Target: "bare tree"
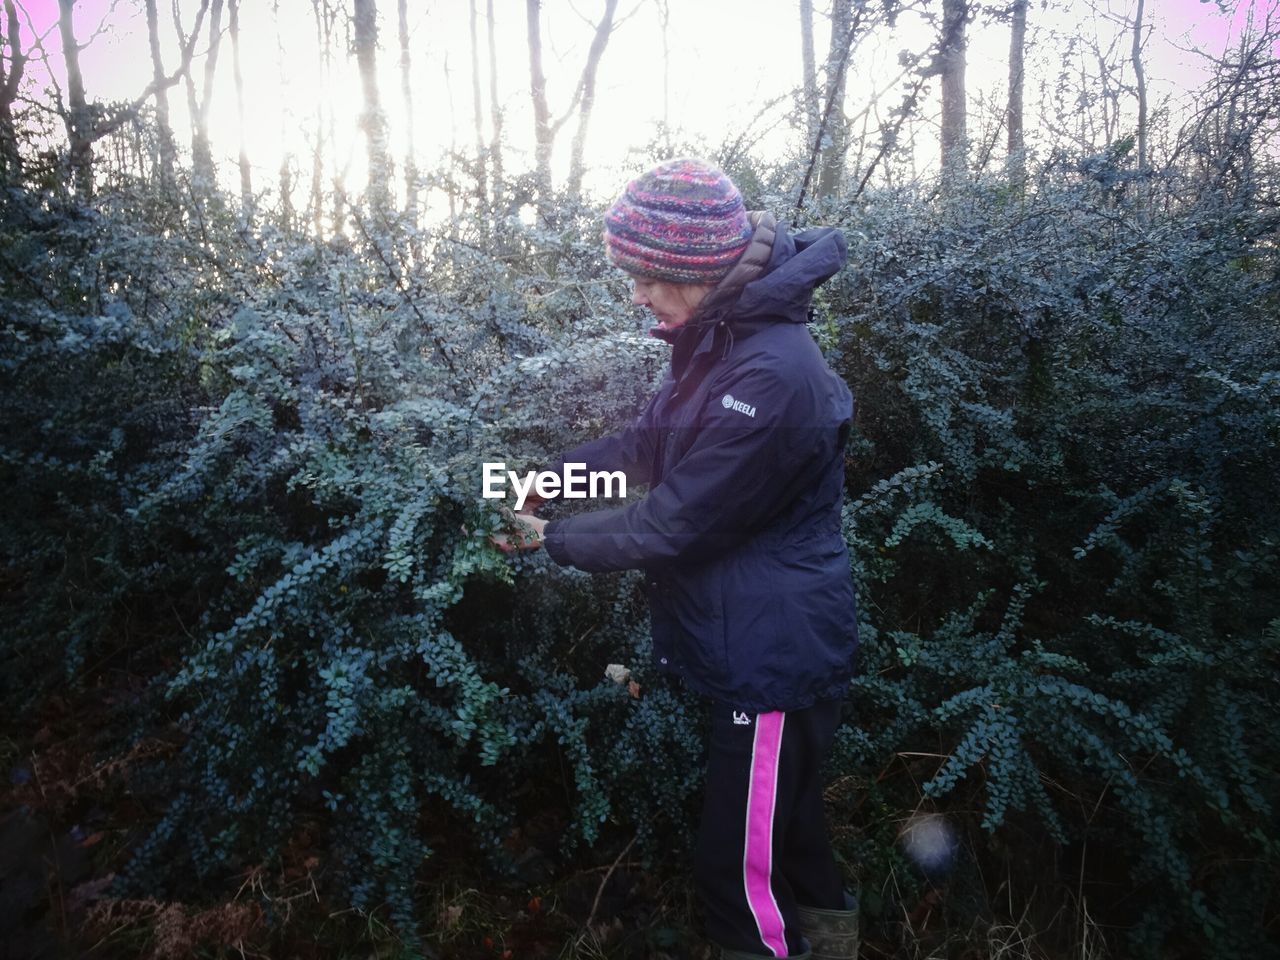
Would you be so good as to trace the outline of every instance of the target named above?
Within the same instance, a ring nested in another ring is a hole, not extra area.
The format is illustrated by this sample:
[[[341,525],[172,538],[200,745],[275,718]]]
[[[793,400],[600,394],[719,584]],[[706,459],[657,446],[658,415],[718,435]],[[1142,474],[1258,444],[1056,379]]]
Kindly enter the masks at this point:
[[[337,167],[336,130],[333,90],[333,34],[341,10],[325,0],[312,0],[316,32],[318,67],[323,94],[315,99],[316,139],[312,165],[311,216],[316,237],[323,235],[323,188],[325,172],[324,157],[329,156],[331,166],[332,223],[337,229],[345,216],[345,197]]]
[[[471,71],[473,118],[476,158],[476,190],[477,196],[482,204],[487,201],[487,177],[483,120],[483,110],[481,90],[480,50],[478,37],[476,0],[470,0],[469,9],[469,24],[471,55]]]
[[[1177,132],[1167,165],[1188,164],[1199,197],[1211,193],[1246,195],[1260,187],[1256,173],[1258,158],[1270,155],[1274,164],[1274,145],[1280,142],[1280,62],[1273,53],[1280,42],[1280,11],[1269,10],[1260,19],[1256,10],[1249,10],[1235,46],[1214,54],[1193,48],[1187,51],[1201,58],[1212,77],[1197,94],[1190,116]],[[1274,207],[1274,197],[1266,201]]]
[[[160,44],[157,0],[146,0],[145,5],[153,80],[158,85],[154,96],[159,159],[158,167],[161,183],[168,186],[172,181],[176,159],[176,148],[170,118],[167,88],[163,87],[164,70]]]
[[[487,0],[486,8],[489,69],[490,113],[491,128],[490,153],[493,175],[493,194],[496,199],[502,193],[503,177],[502,136],[503,112],[498,91],[496,43],[493,0]]]
[[[570,169],[567,188],[572,196],[580,195],[583,174],[583,157],[587,133],[595,101],[595,85],[598,66],[613,29],[618,0],[605,0],[605,11],[597,27],[580,82],[580,106],[578,112],[578,121],[570,151]]]
[[[63,121],[69,144],[68,152],[73,188],[82,199],[88,199],[93,194],[93,144],[135,119],[143,106],[161,89],[166,89],[188,75],[197,34],[210,1],[201,0],[191,38],[185,38],[181,48],[179,67],[174,73],[155,77],[136,99],[121,105],[115,105],[109,109],[88,102],[78,55],[92,39],[81,45],[76,35],[74,23],[75,0],[59,0],[59,28],[67,77],[67,90],[65,104],[59,90],[55,107]]]
[[[540,0],[526,0],[527,37],[530,68],[530,90],[534,114],[535,136],[535,168],[541,198],[545,198],[551,191],[552,180],[550,163],[555,134],[547,101],[546,79],[542,64],[541,19]]]
[[[838,192],[844,180],[849,124],[844,107],[846,79],[854,47],[868,7],[868,0],[833,0],[831,33],[825,70],[822,104],[818,108],[816,75],[811,88],[803,95],[814,103],[814,120],[809,131],[809,162],[798,193],[796,208],[802,207],[807,196],[815,171],[819,171],[817,193],[821,196],[832,196]],[[807,3],[802,20],[802,47],[812,47],[811,10]],[[880,6],[885,17],[894,16],[899,5],[897,0],[885,0]],[[806,87],[808,81],[806,64]]]
[[[966,68],[966,23],[969,12],[967,0],[943,0],[943,21],[938,63],[942,84],[941,161],[944,185],[964,175],[967,150],[965,72]]]
[[[315,110],[315,138],[312,150],[312,179],[309,209],[314,235],[319,238],[323,237],[323,216],[322,212],[324,163],[323,103],[326,98],[322,95],[314,98]],[[327,88],[328,73],[327,64],[328,53],[324,20],[320,6],[320,0],[312,0],[316,32],[316,44],[318,75],[324,78],[321,88]]]
[[[247,222],[252,216],[254,203],[251,174],[246,143],[244,119],[244,88],[240,55],[239,12],[240,0],[229,0],[229,31],[232,48],[234,81],[236,90],[237,111],[239,126],[239,147],[238,162],[240,179],[242,215]]]
[[[817,85],[815,53],[813,30],[813,7],[812,0],[799,0],[802,56],[802,94],[805,116],[805,141],[810,144],[816,135],[818,123],[819,99]]]
[[[1014,0],[1010,11],[1011,15],[1010,43],[1008,63],[1009,70],[1007,116],[1007,171],[1010,181],[1019,186],[1025,182],[1025,145],[1023,125],[1024,60],[1026,23],[1028,0]]]
[[[401,91],[405,109],[406,137],[404,168],[406,191],[406,209],[412,222],[417,222],[418,192],[418,173],[415,156],[414,118],[415,111],[412,92],[410,42],[408,26],[407,0],[398,0],[398,28],[400,48]]]
[[[20,159],[12,107],[18,95],[27,59],[23,51],[17,11],[13,0],[4,0],[5,45],[9,49],[7,66],[0,60],[0,174],[20,169]]]
[[[669,156],[671,152],[670,109],[670,46],[669,42],[670,8],[669,0],[655,0],[658,8],[661,32],[663,65],[662,128],[665,155]]]
[[[192,149],[193,183],[200,192],[209,192],[214,188],[215,174],[208,128],[221,35],[221,17],[224,0],[211,0],[208,51],[206,57],[202,92],[197,109],[193,116]]]
[[[290,233],[294,227],[293,188],[293,171],[292,154],[287,146],[282,151],[278,171],[279,197],[280,201],[279,214],[279,227],[282,233]],[[289,124],[288,106],[289,102],[288,73],[286,66],[286,57],[279,13],[279,0],[273,0],[272,10],[275,27],[276,55],[276,66],[280,96],[286,107],[280,114],[282,144],[288,144],[287,132]]]
[[[856,33],[866,4],[864,0],[857,0],[856,15],[853,0],[833,0],[831,31],[826,65],[825,114],[816,135],[822,148],[822,161],[817,190],[818,196],[829,197],[836,194],[844,177],[844,166],[848,143],[848,125],[844,109],[845,87],[847,73]]]
[[[375,0],[354,0],[354,13],[353,20],[356,56],[362,85],[364,108],[361,123],[366,135],[368,159],[368,200],[374,210],[385,214],[390,208],[390,189],[391,165],[387,142],[386,118],[380,103],[376,74],[377,16]]]
[[[1137,163],[1139,170],[1146,166],[1148,155],[1147,141],[1148,137],[1147,98],[1146,82],[1141,58],[1144,0],[1138,0],[1133,23],[1132,36],[1131,59],[1135,74],[1136,93],[1138,102],[1137,133]]]
[[[559,119],[552,121],[546,93],[546,79],[542,64],[541,20],[541,0],[526,0],[527,30],[530,66],[530,89],[534,110],[535,132],[535,164],[539,193],[540,214],[545,222],[550,220],[549,199],[553,187],[550,163],[555,139],[560,129],[581,105],[579,121],[572,148],[571,159],[570,185],[575,192],[579,189],[582,173],[582,153],[594,99],[597,70],[613,29],[618,0],[606,0],[604,13],[598,25],[583,68],[569,106]]]
[[[89,112],[79,60],[80,46],[75,34],[73,19],[75,0],[59,0],[60,14],[59,26],[67,75],[67,104],[64,121],[68,135],[70,164],[76,192],[83,198],[91,197],[93,191],[92,170],[93,119]]]

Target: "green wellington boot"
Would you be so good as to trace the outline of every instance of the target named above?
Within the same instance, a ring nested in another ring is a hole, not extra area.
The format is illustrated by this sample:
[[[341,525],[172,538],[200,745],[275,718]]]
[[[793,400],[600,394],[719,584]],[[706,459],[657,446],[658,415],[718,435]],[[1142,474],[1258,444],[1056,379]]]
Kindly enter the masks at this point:
[[[721,947],[717,960],[775,960],[766,955],[739,951]],[[779,958],[779,960],[817,960],[811,952],[800,954],[792,954],[785,958]]]
[[[846,893],[846,910],[822,909],[798,906],[801,933],[810,941],[812,960],[857,960],[859,944],[859,909],[855,898]]]

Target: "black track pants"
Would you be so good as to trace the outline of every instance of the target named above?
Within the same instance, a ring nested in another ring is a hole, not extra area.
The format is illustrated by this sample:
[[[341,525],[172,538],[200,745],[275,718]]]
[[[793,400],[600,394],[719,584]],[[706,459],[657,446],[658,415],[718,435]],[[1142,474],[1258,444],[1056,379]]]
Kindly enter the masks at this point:
[[[841,701],[834,700],[793,712],[748,713],[719,702],[713,704],[704,803],[695,856],[694,879],[705,910],[707,938],[723,947],[768,957],[801,954],[806,946],[797,926],[796,904],[825,909],[844,909],[843,883],[834,860],[823,816],[821,769],[841,718]]]

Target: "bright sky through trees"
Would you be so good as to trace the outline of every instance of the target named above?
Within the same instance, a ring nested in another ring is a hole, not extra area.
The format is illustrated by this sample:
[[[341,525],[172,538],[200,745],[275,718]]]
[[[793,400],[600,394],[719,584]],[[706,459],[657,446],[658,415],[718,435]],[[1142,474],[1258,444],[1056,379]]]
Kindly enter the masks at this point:
[[[596,105],[586,146],[586,190],[608,194],[635,165],[628,152],[656,138],[665,107],[676,143],[717,143],[744,135],[773,154],[796,148],[800,137],[787,118],[799,115],[793,93],[801,78],[798,3],[771,0],[670,0],[665,46],[658,2],[632,0],[619,6],[617,25],[600,64]],[[322,71],[313,4],[307,0],[244,0],[240,16],[248,150],[258,189],[274,189],[282,154],[306,171],[317,130],[326,128],[331,108],[335,135],[330,151],[348,188],[361,189],[366,179],[364,142],[358,124],[362,95],[348,39],[350,10],[337,0],[331,76]],[[468,0],[420,0],[409,4],[416,152],[428,167],[446,151],[474,148]],[[1183,94],[1205,78],[1200,59],[1183,47],[1218,55],[1238,34],[1247,16],[1276,15],[1277,0],[1243,2],[1230,17],[1204,0],[1149,0],[1145,13],[1152,30],[1144,48],[1151,101],[1157,108],[1166,97],[1175,117]],[[1057,0],[1049,10],[1034,3],[1029,15],[1027,70],[1027,139],[1031,150],[1058,73],[1085,53],[1068,51],[1071,36],[1104,48],[1125,31],[1124,18],[1135,4],[1124,0]],[[143,3],[130,0],[79,0],[74,17],[81,42],[103,27],[81,55],[85,81],[91,100],[135,98],[151,77]],[[504,133],[514,161],[524,170],[533,167],[525,4],[519,0],[495,0],[498,98],[505,113]],[[557,117],[567,108],[600,12],[590,0],[544,0],[544,57],[551,113]],[[970,29],[968,80],[971,139],[996,136],[1007,76],[1008,26],[981,14]],[[917,14],[903,14],[894,30],[878,32],[856,48],[847,94],[852,113],[899,72],[898,52],[926,50],[932,30]],[[381,94],[397,170],[403,162],[408,128],[400,88],[396,9],[394,0],[379,0]],[[224,45],[212,105],[210,135],[224,184],[232,183],[239,136],[229,45]],[[55,80],[64,83],[55,0],[24,0],[30,27],[43,37]],[[920,121],[910,127],[919,171],[937,165],[937,83],[933,83]],[[484,0],[477,3],[484,127],[489,125],[488,67]],[[190,144],[186,100],[180,84],[170,92],[173,125],[180,144]],[[177,63],[177,42],[168,3],[161,2],[160,18],[168,70]],[[815,47],[825,52],[827,27],[822,2],[815,5]],[[568,153],[568,132],[558,140],[552,168],[563,178]],[[36,89],[47,86],[48,73],[34,62],[28,69]],[[200,42],[193,71],[202,78],[206,41]],[[198,3],[182,0],[187,30]],[[901,96],[892,87],[881,101],[886,108]],[[1120,41],[1115,56],[1123,61],[1128,42]]]

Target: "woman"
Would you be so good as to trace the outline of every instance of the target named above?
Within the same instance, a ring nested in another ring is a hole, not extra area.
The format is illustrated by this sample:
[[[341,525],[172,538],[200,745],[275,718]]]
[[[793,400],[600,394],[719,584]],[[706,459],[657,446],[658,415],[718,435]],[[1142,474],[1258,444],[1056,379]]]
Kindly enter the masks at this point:
[[[835,735],[857,641],[854,597],[840,524],[844,446],[854,406],[849,389],[825,362],[805,325],[813,289],[840,269],[845,260],[845,238],[833,228],[790,233],[768,213],[747,213],[738,190],[720,170],[700,160],[682,159],[664,163],[630,183],[605,216],[606,254],[634,280],[632,303],[649,308],[658,322],[650,332],[673,345],[670,371],[641,416],[623,431],[568,451],[559,463],[584,463],[586,470],[624,471],[629,484],[649,484],[649,495],[630,505],[546,521],[529,513],[519,515],[531,532],[497,540],[506,550],[545,547],[553,561],[589,571],[646,570],[656,665],[713,701],[705,797],[695,857],[695,883],[705,908],[707,932],[726,958],[810,956],[853,957],[856,953],[856,905],[845,892],[823,823],[821,765]]]

